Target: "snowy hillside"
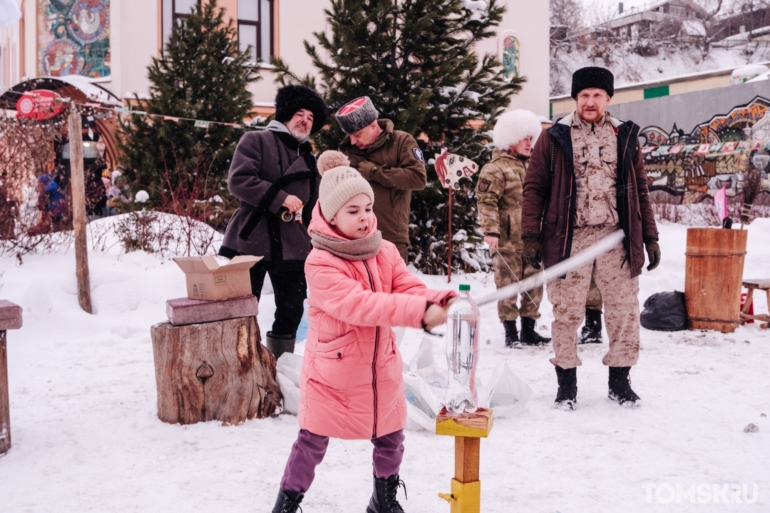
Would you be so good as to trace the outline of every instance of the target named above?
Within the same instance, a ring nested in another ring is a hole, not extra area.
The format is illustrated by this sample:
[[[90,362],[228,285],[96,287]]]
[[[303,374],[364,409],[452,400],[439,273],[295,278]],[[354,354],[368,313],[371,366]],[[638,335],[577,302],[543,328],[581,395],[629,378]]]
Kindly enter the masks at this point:
[[[570,51],[552,49],[551,74],[550,79],[552,96],[569,94],[572,72],[586,66],[600,66],[609,68],[615,76],[615,86],[620,87],[631,84],[655,81],[698,73],[738,68],[749,64],[770,62],[770,46],[758,45],[751,54],[746,54],[743,47],[729,48],[712,48],[705,57],[698,48],[678,48],[674,51],[659,50],[656,55],[644,57],[634,52],[630,43],[615,45],[599,43],[591,43],[586,47],[574,48]]]
[[[165,319],[165,300],[185,295],[184,275],[174,263],[142,252],[124,254],[114,245],[109,251],[91,253],[90,260],[95,315],[84,314],[77,305],[73,252],[26,256],[22,267],[11,258],[0,258],[1,296],[24,307],[24,328],[7,333],[13,449],[0,460],[0,512],[184,512],[210,510],[238,513],[271,511],[286,458],[297,433],[297,418],[287,415],[223,428],[218,422],[185,426],[164,424],[157,419],[150,326]],[[503,348],[503,331],[493,306],[483,309],[481,375],[487,375],[504,359],[534,390],[527,409],[521,416],[497,420],[489,438],[481,442],[482,503],[484,513],[656,512],[663,508],[653,493],[649,501],[645,486],[747,485],[753,504],[729,507],[731,511],[770,511],[770,379],[770,331],[749,324],[728,335],[710,332],[643,332],[640,363],[632,372],[634,388],[644,400],[641,409],[622,409],[607,399],[607,372],[600,361],[608,345],[580,347],[578,411],[571,413],[551,409],[557,386],[548,347],[513,350]],[[362,513],[371,493],[371,443],[333,441],[303,506],[305,513]],[[448,491],[453,468],[453,440],[424,431],[408,431],[402,476],[408,487],[408,500],[400,500],[408,513],[443,512],[450,509],[436,494]],[[640,302],[655,292],[684,288],[686,227],[661,224],[662,265],[656,271],[642,274]],[[745,277],[770,277],[770,219],[757,219],[750,228]],[[458,277],[448,286],[445,277],[423,277],[429,285],[443,288],[469,281],[476,296],[495,288],[490,275]],[[672,512],[725,512],[725,505],[686,502],[672,508]],[[424,334],[409,329],[402,347],[406,362],[413,356]],[[271,294],[261,301],[259,319],[263,332],[268,328],[274,307]],[[538,331],[549,332],[552,316],[546,300]],[[749,422],[759,426],[758,433],[743,433]],[[761,296],[755,306],[763,312],[768,306]]]

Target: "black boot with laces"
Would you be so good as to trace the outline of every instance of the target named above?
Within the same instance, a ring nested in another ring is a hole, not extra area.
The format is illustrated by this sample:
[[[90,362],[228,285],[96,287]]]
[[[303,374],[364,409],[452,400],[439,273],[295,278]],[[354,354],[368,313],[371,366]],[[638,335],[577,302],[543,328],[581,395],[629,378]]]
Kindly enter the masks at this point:
[[[635,407],[641,405],[641,398],[632,390],[629,375],[630,367],[609,367],[609,390],[608,397],[623,406],[628,407]]]
[[[519,337],[516,323],[515,319],[511,321],[503,321],[503,324],[505,332],[505,346],[508,348],[520,347]]]
[[[304,497],[304,494],[287,490],[280,490],[276,503],[271,513],[296,513],[301,510],[299,505],[302,501]]]
[[[557,396],[554,404],[556,408],[567,411],[575,410],[576,406],[577,387],[576,368],[564,369],[558,366],[555,366],[558,382],[558,387]]]
[[[551,338],[545,337],[542,336],[535,331],[535,326],[536,322],[534,318],[521,317],[521,322],[522,326],[520,340],[522,344],[532,346],[542,345],[551,342]]]
[[[579,338],[578,344],[602,343],[602,310],[586,309],[585,322]]]
[[[404,513],[403,509],[397,500],[397,492],[399,487],[403,487],[406,495],[406,487],[403,481],[401,481],[397,473],[387,478],[374,478],[374,490],[366,513]]]

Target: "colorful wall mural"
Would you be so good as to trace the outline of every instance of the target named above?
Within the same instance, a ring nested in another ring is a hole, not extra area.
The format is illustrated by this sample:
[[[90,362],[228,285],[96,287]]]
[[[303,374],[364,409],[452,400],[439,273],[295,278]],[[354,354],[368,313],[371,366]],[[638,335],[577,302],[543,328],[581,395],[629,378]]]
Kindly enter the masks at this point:
[[[37,46],[38,76],[49,76],[80,75],[97,78],[110,76],[110,0],[37,0]]]
[[[760,160],[751,158],[756,154],[770,154],[770,100],[758,96],[747,105],[737,106],[727,114],[714,116],[711,120],[698,125],[689,135],[675,125],[667,131],[655,126],[646,127],[641,132],[642,151],[645,155],[645,166],[651,191],[661,190],[681,197],[681,204],[690,204],[700,202],[708,196],[712,197],[725,185],[728,197],[742,193],[747,170]],[[767,169],[760,169],[763,191],[770,190]]]
[[[518,39],[512,34],[502,36],[501,60],[503,65],[504,73],[505,77],[509,79],[520,77],[520,44]]]

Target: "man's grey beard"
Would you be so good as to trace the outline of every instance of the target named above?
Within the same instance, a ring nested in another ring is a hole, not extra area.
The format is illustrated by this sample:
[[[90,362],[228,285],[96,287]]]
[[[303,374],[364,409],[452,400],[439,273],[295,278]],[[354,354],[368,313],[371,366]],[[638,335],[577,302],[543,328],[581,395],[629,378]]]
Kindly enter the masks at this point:
[[[287,129],[292,136],[301,143],[306,142],[309,138],[309,134],[301,131],[295,128],[287,126]]]

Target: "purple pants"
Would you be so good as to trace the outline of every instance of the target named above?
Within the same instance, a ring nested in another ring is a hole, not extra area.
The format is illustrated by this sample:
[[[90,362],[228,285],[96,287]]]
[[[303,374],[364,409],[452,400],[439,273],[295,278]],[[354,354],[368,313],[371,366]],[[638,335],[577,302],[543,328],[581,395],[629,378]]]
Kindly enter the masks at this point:
[[[301,493],[305,493],[311,485],[315,476],[315,467],[321,463],[328,447],[329,437],[316,435],[302,428],[299,433],[296,441],[293,445],[280,486],[281,489]],[[373,464],[375,478],[386,478],[398,473],[403,458],[404,448],[403,442],[405,437],[402,429],[387,435],[372,440],[373,448]]]

